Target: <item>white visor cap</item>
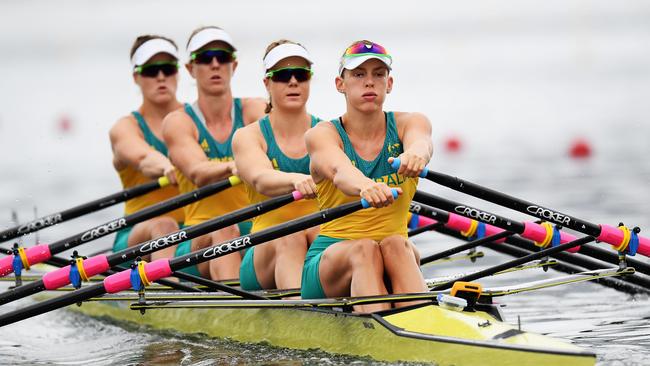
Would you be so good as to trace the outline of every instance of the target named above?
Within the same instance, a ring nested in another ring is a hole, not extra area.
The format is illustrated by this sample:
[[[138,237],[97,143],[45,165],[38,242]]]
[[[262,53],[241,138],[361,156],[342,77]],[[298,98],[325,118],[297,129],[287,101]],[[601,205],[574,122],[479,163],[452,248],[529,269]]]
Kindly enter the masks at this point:
[[[300,45],[295,44],[291,43],[284,43],[274,48],[265,56],[263,61],[265,70],[269,70],[274,66],[280,61],[286,58],[295,56],[300,57],[306,60],[309,64],[313,64],[311,57],[306,49]]]
[[[166,53],[172,56],[178,60],[179,59],[178,52],[175,46],[170,42],[164,39],[159,38],[155,38],[145,42],[138,47],[131,58],[131,63],[134,68],[140,66],[144,64],[150,59],[157,54],[162,53]]]
[[[194,52],[207,44],[211,42],[220,41],[227,43],[235,52],[236,50],[231,37],[228,33],[221,29],[215,28],[206,28],[193,35],[188,44],[187,50],[190,54]]]
[[[350,57],[342,57],[339,68],[339,75],[342,75],[344,69],[352,70],[356,68],[362,64],[366,61],[372,59],[377,59],[383,62],[387,66],[389,70],[392,70],[391,66],[392,64],[392,58],[385,56],[377,54],[369,54],[367,55],[358,56]]]

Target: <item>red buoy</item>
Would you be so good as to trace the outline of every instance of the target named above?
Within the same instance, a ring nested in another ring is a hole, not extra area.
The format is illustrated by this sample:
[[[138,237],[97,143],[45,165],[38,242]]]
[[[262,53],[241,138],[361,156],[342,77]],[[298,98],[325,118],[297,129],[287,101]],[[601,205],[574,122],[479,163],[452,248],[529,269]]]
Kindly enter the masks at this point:
[[[459,152],[462,148],[462,144],[459,138],[455,136],[450,136],[445,139],[444,144],[446,152],[455,153]]]
[[[592,148],[589,142],[584,139],[581,138],[574,140],[571,144],[569,152],[570,157],[578,159],[582,159],[590,157],[592,154]]]
[[[59,119],[57,123],[57,128],[59,132],[66,134],[70,132],[72,128],[72,122],[70,118],[66,115],[62,115]]]

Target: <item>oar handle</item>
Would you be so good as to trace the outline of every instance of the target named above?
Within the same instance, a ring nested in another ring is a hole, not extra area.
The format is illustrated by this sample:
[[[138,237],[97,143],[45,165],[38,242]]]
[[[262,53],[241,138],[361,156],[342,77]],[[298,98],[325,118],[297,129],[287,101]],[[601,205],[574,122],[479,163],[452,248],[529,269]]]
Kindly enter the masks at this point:
[[[302,200],[303,196],[300,192],[296,191],[289,194],[272,198],[255,205],[251,205],[223,216],[212,219],[201,224],[190,227],[144,242],[108,256],[100,255],[89,258],[82,262],[83,270],[88,277],[105,272],[112,266],[123,263],[137,257],[147,255],[159,250],[175,245],[180,242],[190,240],[203,234],[204,230],[208,232],[217,230],[243,220],[265,213],[294,201]],[[42,279],[46,290],[55,290],[70,283],[70,265],[46,273]]]
[[[230,254],[283,236],[339,218],[363,208],[370,208],[369,203],[362,200],[345,204],[334,208],[328,209],[257,232],[214,245],[173,259],[160,259],[144,265],[144,270],[141,276],[145,276],[148,282],[171,276],[173,271]],[[130,273],[121,272],[104,278],[104,287],[108,293],[114,293],[126,290],[131,287]],[[397,198],[398,194],[396,189],[392,189],[393,196]]]
[[[399,158],[393,158],[391,165],[392,168],[397,171],[400,168],[401,164],[401,159]],[[428,168],[426,167],[425,166],[421,172],[420,171],[419,177],[423,178],[427,176],[428,172]]]
[[[371,206],[369,202],[363,198],[360,201],[362,208],[367,209],[365,208],[370,208]],[[394,188],[392,188],[391,191],[393,198],[396,199],[398,198],[399,194],[398,190]]]

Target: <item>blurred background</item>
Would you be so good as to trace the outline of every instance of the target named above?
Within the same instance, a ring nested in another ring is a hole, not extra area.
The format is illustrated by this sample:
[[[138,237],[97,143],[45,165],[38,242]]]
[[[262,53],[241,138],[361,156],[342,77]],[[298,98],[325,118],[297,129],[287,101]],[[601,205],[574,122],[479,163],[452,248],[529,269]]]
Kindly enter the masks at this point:
[[[234,96],[264,96],[262,58],[265,47],[275,39],[286,38],[300,42],[311,52],[315,60],[309,110],[322,118],[334,118],[342,113],[346,104],[334,85],[339,56],[352,41],[368,38],[385,46],[393,56],[395,85],[385,109],[424,112],[433,123],[435,154],[429,167],[598,223],[638,225],[650,229],[650,101],[650,2],[639,0],[455,1],[329,1],[325,2],[259,1],[45,1],[0,1],[0,228],[10,227],[11,211],[15,209],[21,222],[33,218],[35,206],[42,216],[122,189],[112,167],[108,130],[117,119],[140,106],[141,96],[133,83],[128,51],[137,35],[156,33],[174,39],[183,51],[191,30],[203,25],[218,25],[231,33],[238,49],[239,66],[233,82]],[[52,241],[121,215],[122,208],[117,206],[41,232],[40,240]],[[522,220],[523,216],[423,182],[420,188]],[[191,102],[196,98],[195,85],[186,71],[181,69],[178,100]],[[431,234],[422,245],[424,252],[447,240]],[[111,237],[95,245],[110,247]]]

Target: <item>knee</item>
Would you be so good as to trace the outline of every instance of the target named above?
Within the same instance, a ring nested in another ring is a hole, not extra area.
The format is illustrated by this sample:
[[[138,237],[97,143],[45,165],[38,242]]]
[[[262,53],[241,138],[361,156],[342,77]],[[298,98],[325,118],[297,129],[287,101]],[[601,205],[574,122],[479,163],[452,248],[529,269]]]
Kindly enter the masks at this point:
[[[382,255],[378,244],[376,241],[369,239],[365,239],[355,242],[351,252],[350,259],[353,266],[359,265],[363,265],[372,264],[376,262],[381,260]]]
[[[163,216],[164,217],[159,217],[155,219],[154,226],[156,230],[156,231],[168,233],[175,231],[179,229],[178,223],[172,218],[171,217]]]
[[[407,240],[401,236],[397,235],[392,235],[387,237],[380,242],[379,247],[383,256],[386,257],[402,256],[406,254],[412,254],[413,251]]]

